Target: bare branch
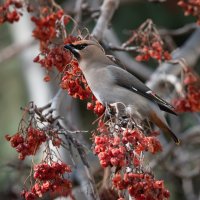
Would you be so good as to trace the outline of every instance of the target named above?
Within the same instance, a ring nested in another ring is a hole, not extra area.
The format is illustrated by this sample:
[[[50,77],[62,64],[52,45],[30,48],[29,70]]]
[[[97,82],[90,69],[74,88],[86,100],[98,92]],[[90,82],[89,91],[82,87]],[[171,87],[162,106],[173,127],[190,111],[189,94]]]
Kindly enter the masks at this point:
[[[169,83],[174,86],[174,87],[176,91],[180,96],[184,96],[183,87],[183,86],[180,81],[180,79],[178,79],[175,75],[171,74],[163,74],[165,73],[161,74],[159,75],[161,76],[157,77],[157,83],[160,84],[168,82]]]
[[[3,49],[0,53],[0,63],[1,63],[19,54],[27,48],[33,45],[34,44],[34,40],[29,40],[25,42],[20,44],[13,44]]]
[[[170,172],[174,175],[181,178],[185,179],[189,179],[195,177],[200,174],[200,168],[198,167],[195,168],[189,171],[189,172],[185,170],[184,171],[181,169],[183,171],[180,171],[176,170],[174,166],[171,166],[165,163],[164,166],[166,170]]]
[[[183,196],[185,196],[187,200],[196,200],[197,198],[197,197],[194,192],[194,189],[192,181],[190,178],[183,178],[182,181],[182,187],[185,195]]]
[[[146,1],[158,3],[166,2],[166,0],[148,0]]]
[[[78,23],[80,23],[82,16],[82,6],[83,0],[77,0],[75,5],[74,12],[76,13],[75,17],[75,21]]]
[[[163,29],[159,29],[160,36],[161,35],[167,35],[176,36],[185,34],[189,32],[193,31],[198,28],[197,24],[195,23],[190,23],[192,24],[187,24],[184,26],[180,28],[173,30]]]
[[[97,40],[101,40],[105,31],[106,30],[111,19],[114,13],[118,6],[120,1],[118,0],[104,0],[104,1],[101,7],[101,13],[99,19],[98,19],[96,24],[93,30],[92,34]]]
[[[53,109],[52,117],[53,116],[55,118],[59,116],[59,109],[61,105],[61,103],[65,94],[65,91],[60,88],[56,94],[53,98],[51,102],[51,109]]]
[[[183,136],[180,139],[182,145],[187,143],[187,144],[192,142],[192,140],[198,141],[197,137],[198,138],[200,138],[200,126],[198,125],[196,126],[191,128],[187,130],[183,133],[181,135]],[[176,149],[177,149],[177,147],[174,143],[170,143],[160,155],[160,156],[157,157],[157,159],[152,160],[150,164],[149,163],[150,168],[154,168],[164,161],[167,160],[168,156]],[[184,175],[186,176],[188,173]]]
[[[91,172],[88,160],[86,155],[85,150],[82,144],[79,142],[73,137],[69,134],[63,132],[66,139],[71,141],[77,150],[81,159],[83,163],[83,167],[79,168],[82,170],[78,171],[78,172],[81,177],[81,186],[83,190],[83,191],[87,197],[87,199],[92,200],[99,200],[99,196],[96,188],[94,178]]]
[[[108,48],[110,50],[117,51],[121,51],[132,52],[132,51],[136,52],[137,51],[139,47],[133,46],[125,47],[113,45],[112,43],[109,43],[107,47],[105,48]]]

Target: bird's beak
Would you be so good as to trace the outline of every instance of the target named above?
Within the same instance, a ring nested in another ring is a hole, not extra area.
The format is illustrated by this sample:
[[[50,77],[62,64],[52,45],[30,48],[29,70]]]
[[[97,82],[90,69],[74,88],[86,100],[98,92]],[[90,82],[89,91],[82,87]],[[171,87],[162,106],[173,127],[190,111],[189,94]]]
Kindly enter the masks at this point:
[[[68,50],[78,59],[80,58],[79,51],[72,46],[74,45],[68,44],[67,44],[63,47]]]

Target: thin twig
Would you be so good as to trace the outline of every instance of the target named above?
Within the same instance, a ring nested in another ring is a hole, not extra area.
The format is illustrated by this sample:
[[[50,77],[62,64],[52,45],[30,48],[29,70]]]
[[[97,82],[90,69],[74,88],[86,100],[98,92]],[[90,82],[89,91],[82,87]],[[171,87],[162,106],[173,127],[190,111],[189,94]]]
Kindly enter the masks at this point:
[[[186,34],[189,32],[195,31],[194,30],[198,27],[196,23],[190,23],[192,24],[187,24],[184,26],[180,28],[174,30],[164,29],[159,29],[159,31],[160,35],[164,36],[165,35],[177,36],[181,35]]]

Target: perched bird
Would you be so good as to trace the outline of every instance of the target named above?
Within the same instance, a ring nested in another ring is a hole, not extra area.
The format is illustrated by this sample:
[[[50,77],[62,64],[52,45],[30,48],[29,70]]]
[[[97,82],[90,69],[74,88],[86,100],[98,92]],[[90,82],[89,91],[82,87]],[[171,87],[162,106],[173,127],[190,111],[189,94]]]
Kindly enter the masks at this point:
[[[176,114],[173,110],[173,107],[168,103],[157,95],[152,92],[148,87],[137,78],[119,66],[106,56],[103,47],[97,42],[93,40],[81,40],[70,44],[66,44],[64,48],[69,50],[76,58],[89,86],[97,100],[105,106],[119,102],[126,106],[129,113],[136,118],[142,120],[146,119],[157,125],[163,132],[170,135],[177,144],[179,144],[179,140],[169,127],[167,123],[161,110],[165,111],[169,113]]]

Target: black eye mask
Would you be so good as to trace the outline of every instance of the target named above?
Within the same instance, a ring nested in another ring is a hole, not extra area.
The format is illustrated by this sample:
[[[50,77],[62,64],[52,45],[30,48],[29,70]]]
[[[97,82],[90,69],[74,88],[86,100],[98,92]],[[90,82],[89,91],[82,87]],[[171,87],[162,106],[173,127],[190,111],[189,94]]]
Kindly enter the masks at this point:
[[[85,44],[81,44],[75,45],[71,44],[71,46],[78,50],[82,50],[83,49],[87,46],[89,45]]]
[[[63,47],[66,49],[72,52],[72,53],[79,61],[80,57],[78,50],[82,50],[83,49],[87,46],[89,45],[85,44],[79,44],[75,45],[71,44],[67,44]]]

